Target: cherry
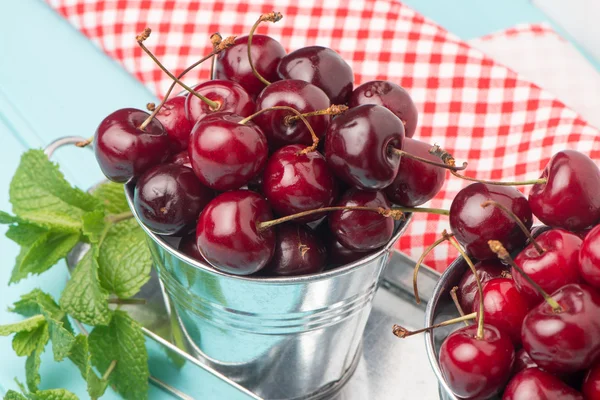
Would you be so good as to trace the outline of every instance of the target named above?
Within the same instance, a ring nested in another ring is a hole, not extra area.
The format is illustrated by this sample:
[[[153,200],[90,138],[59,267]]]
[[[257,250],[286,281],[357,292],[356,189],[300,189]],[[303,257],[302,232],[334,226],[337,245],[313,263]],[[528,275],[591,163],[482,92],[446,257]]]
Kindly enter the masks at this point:
[[[582,278],[589,284],[597,288],[600,288],[600,224],[590,231],[582,242],[579,255],[579,272]]]
[[[376,213],[360,211],[361,210],[343,210],[330,213],[328,219],[330,229],[336,239],[344,246],[353,251],[367,251],[379,248],[386,244],[392,237],[394,230],[394,222],[392,219]],[[351,189],[344,193],[336,205],[339,206],[357,206],[388,209],[392,205],[382,192],[378,191],[364,191],[357,189]]]
[[[457,397],[486,399],[501,391],[510,376],[512,366],[515,356],[514,348],[509,336],[491,325],[487,325],[484,329],[482,338],[477,338],[476,332],[478,328],[474,326],[463,327],[455,331],[446,337],[441,346],[439,354],[439,365],[445,381]]]
[[[330,206],[334,202],[335,188],[335,178],[329,169],[325,158],[318,152],[314,151],[304,154],[298,154],[306,147],[302,145],[288,145],[276,151],[269,159],[262,175],[262,191],[277,215],[289,215],[309,210]],[[303,218],[303,222],[312,221],[323,217],[318,213]]]
[[[271,84],[262,91],[256,101],[256,111],[275,106],[286,106],[293,107],[301,113],[306,113],[322,109],[327,109],[330,105],[329,97],[320,89],[309,83],[298,80],[282,80]],[[276,149],[289,144],[301,144],[308,145],[312,144],[312,137],[306,125],[300,121],[291,121],[290,117],[294,115],[282,110],[261,114],[254,119],[255,123],[260,126],[265,133],[271,149]],[[310,118],[310,124],[319,138],[323,137],[331,119],[330,115],[318,115]]]
[[[169,138],[160,122],[153,118],[142,131],[139,126],[148,118],[149,114],[141,110],[130,108],[124,108],[116,111],[104,118],[97,128],[93,142],[93,147],[97,161],[104,175],[111,181],[123,183],[128,181],[132,178],[139,176],[151,167],[165,161],[170,153],[170,143]]]
[[[245,117],[254,112],[255,104],[250,96],[243,87],[234,82],[223,80],[211,80],[196,85],[193,90],[216,104],[216,107],[212,107],[204,101],[195,96],[187,96],[185,105],[186,109],[186,114],[189,120],[196,122],[202,119],[207,115],[218,112],[228,112]]]
[[[600,399],[600,360],[596,365],[590,368],[586,374],[581,388],[585,399],[588,400],[596,400]]]
[[[545,291],[551,293],[570,283],[576,283],[580,281],[578,256],[582,241],[578,236],[562,229],[553,229],[544,232],[537,236],[534,241],[523,249],[515,258],[515,263]],[[531,305],[536,305],[543,301],[541,294],[520,274],[513,270],[512,272],[513,278],[519,290]]]
[[[525,369],[530,368],[538,368],[537,364],[532,360],[530,356],[525,349],[521,348],[521,349],[517,351],[513,368],[513,376]]]
[[[555,227],[560,227],[573,231],[582,230],[600,221],[600,169],[587,155],[573,150],[563,150],[554,155],[544,170],[542,176],[547,182],[532,186],[529,196],[529,202],[534,215],[540,219],[544,224]]]
[[[474,275],[471,270],[466,270],[457,286],[457,293],[460,304],[463,310],[471,310],[474,305],[475,298],[477,291],[477,283]],[[491,280],[508,276],[508,269],[497,259],[481,261],[475,264],[476,271],[482,285]]]
[[[583,396],[578,392],[567,385],[554,376],[538,368],[526,368],[513,377],[508,384],[501,399],[504,400],[549,400],[553,399],[560,400],[584,400]]]
[[[500,240],[509,251],[519,248],[525,242],[526,237],[514,220],[502,210],[491,207],[484,208],[480,205],[487,201],[495,201],[512,211],[525,225],[528,229],[532,227],[533,220],[531,210],[524,195],[513,187],[497,186],[480,183],[474,183],[462,189],[455,197],[450,208],[450,226],[457,239],[466,249],[469,254],[480,260],[494,258],[494,254],[490,249],[487,242],[493,239]]]
[[[446,170],[442,168],[434,166],[406,157],[401,157],[398,172],[392,183],[385,189],[385,193],[393,203],[408,207],[414,207],[425,203],[433,198],[439,191],[445,182]],[[429,153],[430,145],[426,143],[406,137],[403,142],[403,150],[410,154],[429,159],[432,161],[437,161],[437,157]]]
[[[186,97],[182,96],[177,96],[166,101],[155,117],[163,126],[173,146],[173,151],[178,152],[187,149],[190,134],[194,124],[187,118],[185,105],[186,101]]]
[[[327,241],[328,263],[330,267],[335,267],[352,263],[358,260],[368,256],[372,251],[363,252],[355,251],[351,250],[344,246],[332,235],[328,233],[327,237]]]
[[[188,150],[193,170],[203,184],[215,190],[222,191],[240,188],[244,185],[262,169],[267,159],[268,151],[266,138],[261,130],[253,124],[242,125],[238,116],[223,114],[217,117],[199,121],[193,129]]]
[[[412,99],[406,90],[393,82],[377,80],[364,83],[354,89],[348,103],[350,107],[355,107],[362,104],[375,104],[384,106],[394,113],[405,124],[405,129],[406,137],[411,138],[414,134],[417,126],[418,116],[418,111]]]
[[[491,324],[508,334],[514,345],[517,346],[521,344],[521,329],[522,323],[529,310],[529,306],[526,299],[521,295],[512,279],[506,278],[497,278],[489,281],[483,285],[483,295],[484,309],[486,322]],[[476,293],[472,309],[473,312],[477,312],[479,305],[479,294]]]
[[[172,164],[165,164],[156,166],[148,170],[140,177],[135,186],[133,204],[140,220],[153,232],[164,235],[171,235],[182,232],[186,228],[195,223],[201,210],[213,197],[212,191],[201,185],[191,169],[180,165]]]
[[[317,273],[324,269],[327,258],[327,252],[324,244],[313,231],[305,226],[292,223],[288,223],[277,226],[276,231],[276,236],[275,251],[272,259],[269,265],[262,271],[279,276],[292,276]]]
[[[171,156],[168,162],[171,163],[184,166],[190,168],[192,168],[189,156],[189,151],[185,150]]]
[[[180,242],[178,249],[185,254],[190,257],[202,263],[208,263],[202,255],[199,250],[196,241],[196,236],[195,232],[184,236]]]
[[[201,253],[210,264],[218,270],[237,275],[248,275],[263,269],[271,260],[275,250],[276,237],[274,229],[260,229],[258,222],[272,219],[272,213],[266,200],[259,194],[246,190],[237,190],[223,193],[214,198],[201,212],[196,229],[196,237],[197,245]]]
[[[277,73],[281,79],[296,79],[308,82],[322,89],[329,98],[332,104],[346,104],[350,97],[353,87],[353,73],[351,68],[338,53],[329,48],[318,46],[309,46],[294,51],[282,57],[277,67]]]

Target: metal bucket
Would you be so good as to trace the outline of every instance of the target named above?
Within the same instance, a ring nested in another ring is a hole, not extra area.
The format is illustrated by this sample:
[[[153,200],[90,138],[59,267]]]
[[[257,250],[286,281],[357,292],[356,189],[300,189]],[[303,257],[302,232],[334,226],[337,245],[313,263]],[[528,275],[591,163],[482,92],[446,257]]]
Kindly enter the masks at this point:
[[[265,399],[315,399],[328,398],[338,391],[351,376],[361,356],[361,340],[381,274],[387,264],[392,246],[404,231],[410,219],[397,223],[394,235],[385,247],[358,261],[323,273],[296,277],[271,278],[234,276],[220,272],[179,252],[172,238],[162,237],[151,232],[140,221],[132,205],[133,185],[126,186],[127,199],[134,215],[147,234],[148,241],[159,276],[195,356],[208,365]]]

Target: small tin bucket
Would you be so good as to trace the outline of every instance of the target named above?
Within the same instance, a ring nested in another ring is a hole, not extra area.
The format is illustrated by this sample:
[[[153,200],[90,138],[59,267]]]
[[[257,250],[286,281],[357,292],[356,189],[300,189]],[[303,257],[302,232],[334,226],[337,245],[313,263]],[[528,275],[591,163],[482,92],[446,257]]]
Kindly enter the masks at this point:
[[[328,398],[338,391],[351,376],[361,356],[361,340],[381,274],[387,264],[392,246],[404,231],[411,217],[397,223],[393,237],[383,248],[356,262],[318,274],[293,277],[272,278],[235,276],[220,272],[179,252],[172,238],[162,237],[151,232],[140,222],[132,203],[134,185],[127,184],[126,194],[132,212],[146,233],[155,265],[162,283],[194,355],[206,364],[264,399],[315,399]]]

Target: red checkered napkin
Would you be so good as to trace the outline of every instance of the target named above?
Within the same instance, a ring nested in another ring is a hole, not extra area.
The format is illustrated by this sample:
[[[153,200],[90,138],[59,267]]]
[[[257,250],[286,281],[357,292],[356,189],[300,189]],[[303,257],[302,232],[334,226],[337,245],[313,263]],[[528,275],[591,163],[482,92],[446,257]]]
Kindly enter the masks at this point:
[[[54,8],[160,97],[171,82],[136,45],[135,35],[148,25],[154,31],[147,44],[170,69],[178,72],[211,50],[209,35],[217,30],[224,35],[242,35],[248,32],[259,14],[275,10],[283,13],[284,19],[277,24],[266,23],[259,30],[278,39],[288,51],[307,45],[317,44],[334,48],[349,62],[354,71],[356,85],[374,79],[386,79],[398,83],[410,92],[420,112],[417,137],[424,141],[440,144],[454,154],[458,162],[469,160],[468,175],[484,179],[536,179],[553,153],[566,148],[578,149],[600,161],[600,133],[548,92],[522,79],[515,73],[462,41],[436,24],[395,0],[305,0],[301,1],[231,0],[47,0]],[[397,247],[415,258],[448,227],[447,217],[417,215]],[[456,193],[468,183],[452,177],[429,206],[449,208]],[[440,246],[429,257],[427,264],[442,271],[457,255],[449,246]],[[208,65],[188,78],[189,83],[208,78]]]

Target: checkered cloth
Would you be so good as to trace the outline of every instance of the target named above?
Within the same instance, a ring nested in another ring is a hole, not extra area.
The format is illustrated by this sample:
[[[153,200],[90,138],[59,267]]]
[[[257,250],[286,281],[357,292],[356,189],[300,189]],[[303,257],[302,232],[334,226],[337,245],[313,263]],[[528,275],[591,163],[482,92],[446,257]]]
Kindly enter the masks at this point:
[[[317,44],[334,48],[353,67],[356,85],[376,78],[397,82],[409,91],[420,112],[416,138],[431,143],[438,143],[455,155],[457,162],[469,161],[468,175],[484,179],[507,180],[537,178],[553,153],[566,148],[581,150],[600,162],[600,137],[598,131],[551,94],[530,83],[408,7],[394,0],[315,0],[270,2],[265,0],[47,0],[49,4],[160,97],[171,82],[136,45],[135,35],[148,25],[154,32],[146,43],[171,71],[178,72],[212,50],[208,36],[217,30],[225,36],[246,34],[261,13],[280,11],[285,18],[276,24],[264,23],[258,31],[277,38],[288,51],[304,46]],[[416,259],[448,226],[448,218],[432,215],[417,215],[397,245],[400,250]],[[430,202],[431,207],[449,208],[453,198],[468,182],[450,177],[438,196]],[[442,271],[457,255],[454,250],[443,244],[432,253],[425,263]],[[187,83],[208,79],[209,67],[205,66],[187,77]]]

